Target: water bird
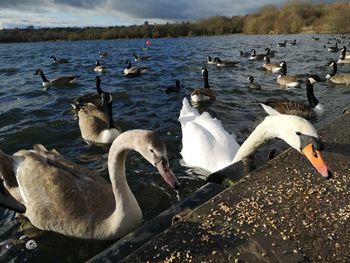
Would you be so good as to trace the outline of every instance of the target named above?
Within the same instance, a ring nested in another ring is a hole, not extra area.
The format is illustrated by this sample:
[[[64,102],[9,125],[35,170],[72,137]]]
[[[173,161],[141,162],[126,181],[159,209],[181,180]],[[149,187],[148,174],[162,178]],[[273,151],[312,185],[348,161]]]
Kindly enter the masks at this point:
[[[45,75],[43,71],[40,69],[39,69],[33,74],[36,75],[40,75],[42,79],[42,86],[45,88],[47,88],[51,86],[62,86],[74,84],[78,81],[76,80],[81,76],[79,75],[63,76],[57,77],[51,80],[48,80]]]
[[[313,35],[312,40],[319,41],[319,37],[314,37]]]
[[[108,54],[108,52],[106,51],[99,51],[99,57],[102,58],[107,56]]]
[[[270,48],[265,48],[266,53],[265,56],[272,57],[274,57],[276,52],[275,50],[271,50]]]
[[[322,79],[317,75],[311,75],[306,78],[306,89],[308,104],[298,101],[283,99],[270,99],[264,102],[260,103],[263,108],[269,115],[284,114],[291,115],[295,115],[307,119],[318,117],[322,117],[325,111],[324,107],[317,99],[314,94],[314,84]]]
[[[71,104],[75,110],[78,117],[79,122],[79,126],[81,133],[82,138],[89,144],[111,144],[117,136],[118,136],[122,133],[121,129],[114,124],[112,109],[112,97],[111,95],[106,103],[107,107],[107,112],[99,110],[97,106],[92,103],[83,103]]]
[[[135,53],[133,53],[134,59],[135,57],[135,62],[137,62],[141,60],[148,60],[152,57],[150,56],[139,56]]]
[[[267,55],[266,57],[265,55],[264,60],[266,60],[266,64],[265,62],[262,67],[266,70],[269,71],[273,72],[271,73],[276,73],[280,71],[281,67],[281,66],[270,62],[270,59]]]
[[[216,66],[221,67],[232,67],[239,63],[239,61],[233,61],[221,60],[220,58],[216,57],[214,60],[216,64]]]
[[[210,87],[208,79],[208,72],[207,68],[202,68],[202,73],[204,82],[204,86],[201,90],[201,88],[195,88],[191,94],[191,100],[194,102],[198,102],[214,100],[216,96],[215,93]]]
[[[249,57],[251,54],[251,52],[245,52],[241,50],[240,52],[240,56],[243,57]]]
[[[337,42],[335,42],[335,46],[331,46],[326,49],[330,52],[338,52],[339,50]]]
[[[127,65],[125,69],[124,70],[124,74],[125,76],[140,75],[142,73],[144,73],[148,71],[148,67],[132,67],[132,65],[130,61],[131,60],[126,60],[125,64]]]
[[[294,41],[287,44],[290,46],[294,46],[298,43],[296,43],[296,39],[294,39]]]
[[[70,63],[69,59],[65,58],[58,59],[53,55],[51,55],[50,58],[53,58],[54,62],[52,63],[57,64],[65,64]]]
[[[133,230],[142,223],[142,212],[126,180],[125,167],[125,160],[130,149],[138,152],[159,171],[165,182],[175,189],[179,187],[177,179],[170,168],[165,144],[155,132],[147,130],[130,130],[119,135],[114,141],[109,151],[108,160],[109,181],[97,173],[66,159],[54,149],[49,151],[41,144],[34,145],[32,150],[21,150],[10,156],[0,150],[0,171],[1,181],[11,195],[26,208],[24,214],[37,229],[53,231],[68,236],[86,239],[111,240],[121,238]]]
[[[218,58],[216,56],[213,60],[210,55],[208,55],[206,56],[207,60],[207,63],[210,64],[216,65],[217,63],[216,59]]]
[[[349,73],[337,74],[337,63],[333,60],[331,60],[328,64],[329,67],[332,67],[332,71],[331,73],[326,75],[326,79],[335,84],[337,84],[350,85],[350,75]]]
[[[280,42],[277,44],[279,48],[280,47],[286,47],[287,41],[285,40],[284,42]]]
[[[111,95],[109,92],[105,92],[101,87],[101,80],[99,76],[96,76],[95,80],[96,86],[96,92],[85,94],[76,98],[71,101],[72,107],[74,108],[73,104],[74,105],[91,103],[95,105],[98,110],[102,111],[107,112],[107,102],[111,100]]]
[[[252,89],[260,90],[261,89],[261,85],[258,83],[254,82],[254,77],[250,75],[250,77],[249,75],[247,79],[249,82],[249,88]]]
[[[252,49],[251,52],[251,57],[250,55],[249,60],[263,60],[266,55],[267,54],[257,54],[255,49]]]
[[[321,153],[323,149],[323,145],[314,127],[306,120],[300,117],[291,115],[282,115],[268,116],[258,125],[240,147],[233,135],[229,134],[223,127],[219,120],[211,117],[209,113],[204,112],[200,115],[197,110],[191,107],[185,97],[182,108],[180,112],[179,120],[182,130],[182,147],[181,154],[186,165],[193,167],[200,167],[212,173],[224,168],[249,156],[264,142],[273,138],[279,138],[283,140],[306,157],[322,176],[329,178],[333,175],[323,160]]]
[[[99,60],[96,60],[94,70],[94,72],[104,73],[107,72],[107,68],[106,67],[101,65]]]
[[[177,79],[175,82],[175,86],[168,86],[165,91],[167,93],[171,93],[173,92],[178,93],[180,90],[180,80]]]
[[[341,52],[340,57],[337,62],[338,63],[346,64],[350,63],[350,52],[347,52],[346,50],[346,46],[343,46],[341,50],[340,50]]]
[[[284,86],[289,87],[294,87],[292,88],[298,87],[301,85],[302,81],[295,76],[289,75],[287,75],[287,65],[285,61],[282,61],[280,64],[281,68],[281,70],[280,68],[281,73],[277,78],[277,83]]]

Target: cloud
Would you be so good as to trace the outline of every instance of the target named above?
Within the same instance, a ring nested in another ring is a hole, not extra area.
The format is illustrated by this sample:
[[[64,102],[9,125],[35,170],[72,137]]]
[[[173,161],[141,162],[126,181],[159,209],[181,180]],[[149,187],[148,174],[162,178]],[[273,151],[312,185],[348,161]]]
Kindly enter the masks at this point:
[[[141,23],[145,20],[158,21],[156,22],[177,21],[191,21],[205,18],[216,15],[230,16],[247,14],[256,10],[267,4],[281,4],[287,0],[262,0],[258,1],[254,0],[218,0],[214,1],[210,0],[129,0],[67,0],[0,0],[0,25],[23,23],[46,26],[56,26],[60,25],[65,26],[69,23],[76,23],[69,26],[77,26],[101,24],[114,22],[108,25]],[[69,14],[62,19],[59,14]],[[73,19],[66,19],[70,15]],[[21,18],[25,17],[25,21]]]

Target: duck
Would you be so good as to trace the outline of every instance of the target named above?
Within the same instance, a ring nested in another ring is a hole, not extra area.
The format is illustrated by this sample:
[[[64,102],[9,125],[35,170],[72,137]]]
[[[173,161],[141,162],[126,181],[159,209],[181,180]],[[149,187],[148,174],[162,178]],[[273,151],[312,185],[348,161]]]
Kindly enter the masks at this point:
[[[94,70],[94,72],[104,73],[107,72],[107,68],[106,67],[101,65],[99,61],[100,60],[96,60]]]
[[[223,61],[219,58],[217,57],[213,60],[216,62],[216,66],[221,67],[232,67],[239,63],[238,61]]]
[[[296,39],[294,39],[294,41],[287,44],[290,46],[294,46],[298,43],[296,43]]]
[[[252,89],[261,90],[261,85],[258,83],[254,82],[254,77],[250,75],[250,77],[249,75],[247,79],[249,82],[249,88]]]
[[[204,82],[204,86],[201,90],[201,88],[195,88],[191,94],[191,98],[192,102],[196,102],[194,103],[205,101],[210,101],[215,100],[216,96],[215,93],[210,87],[208,79],[208,72],[207,68],[202,68],[202,73]]]
[[[257,54],[255,49],[252,49],[251,52],[251,57],[250,55],[249,60],[263,60],[263,58],[267,55],[265,54]]]
[[[263,108],[269,115],[284,114],[291,115],[295,115],[307,119],[318,118],[323,116],[325,111],[324,107],[317,99],[314,94],[313,85],[322,79],[317,75],[309,75],[306,79],[306,88],[308,103],[308,105],[302,102],[298,101],[293,101],[285,99],[271,99],[264,102],[260,103]]]
[[[284,42],[280,42],[277,44],[279,48],[280,47],[286,47],[287,41],[285,40]]]
[[[346,46],[343,46],[341,50],[341,54],[339,60],[338,59],[337,63],[346,64],[350,63],[350,53],[346,51]]]
[[[137,62],[141,60],[148,60],[152,57],[150,56],[139,56],[135,53],[133,53],[134,58],[135,62]]]
[[[350,85],[350,73],[337,74],[337,63],[333,60],[331,60],[328,64],[329,67],[332,67],[332,71],[331,73],[326,75],[326,79],[331,82],[335,84],[337,84]]]
[[[206,56],[207,60],[207,64],[211,64],[216,65],[217,61],[216,63],[216,58],[212,59],[210,55],[208,55]]]
[[[170,168],[165,144],[154,131],[141,130],[130,130],[122,133],[116,138],[109,149],[108,160],[109,181],[95,172],[66,159],[55,149],[49,150],[40,144],[35,145],[29,150],[22,149],[11,156],[0,150],[0,174],[3,184],[11,195],[25,207],[24,217],[28,218],[32,225],[39,229],[50,231],[77,238],[101,240],[113,240],[121,238],[139,226],[142,222],[142,212],[136,199],[127,182],[125,170],[126,166],[125,161],[130,150],[134,150],[138,152],[157,169],[167,184],[174,189],[178,189],[179,184],[177,179]]]
[[[178,93],[180,90],[180,80],[177,79],[175,82],[175,86],[168,86],[165,91],[167,93],[173,93],[171,92]]]
[[[335,46],[331,46],[326,49],[330,52],[338,52],[339,50],[337,43],[338,42],[335,42]]]
[[[298,87],[301,85],[302,81],[295,76],[290,75],[286,75],[287,73],[287,65],[285,61],[282,61],[280,64],[281,70],[280,68],[281,73],[277,78],[277,83],[284,86],[293,88]]]
[[[273,72],[271,73],[276,73],[280,71],[281,67],[281,66],[270,62],[270,60],[269,56],[265,56],[264,59],[265,61],[266,59],[266,63],[264,63],[262,67],[266,70],[269,71]]]
[[[70,102],[73,108],[78,107],[79,104],[83,104],[92,103],[99,110],[107,113],[107,109],[108,110],[106,106],[108,101],[110,101],[112,98],[111,94],[108,92],[103,91],[101,87],[101,80],[99,76],[96,76],[95,81],[96,79],[96,92],[92,93],[85,94],[74,99]]]
[[[127,76],[132,76],[139,75],[148,71],[148,67],[132,67],[130,60],[126,60],[126,62],[125,64],[127,65],[125,69],[124,70],[124,75]]]
[[[102,58],[107,56],[108,54],[108,52],[106,51],[99,51],[99,57]]]
[[[181,125],[182,133],[182,148],[181,153],[185,166],[198,167],[206,170],[210,173],[220,170],[249,156],[264,142],[273,138],[279,138],[283,140],[306,157],[322,176],[329,179],[333,175],[322,158],[321,152],[323,149],[323,144],[315,129],[309,121],[297,116],[280,114],[272,116],[268,116],[258,125],[241,146],[237,142],[234,136],[228,133],[223,127],[221,122],[217,118],[212,118],[208,112],[198,113],[198,111],[190,106],[186,98],[184,98],[182,108],[178,119]]]
[[[36,75],[40,75],[42,79],[42,86],[45,88],[47,88],[51,86],[63,86],[68,85],[75,84],[80,76],[81,75],[63,76],[57,77],[51,80],[48,80],[45,75],[43,71],[40,69],[39,69],[33,74]]]
[[[97,106],[92,103],[84,103],[72,104],[73,107],[78,117],[79,122],[79,126],[81,133],[82,138],[89,144],[111,144],[117,136],[119,136],[122,132],[120,127],[116,127],[113,120],[112,109],[112,98],[110,95],[110,99],[107,103],[107,112],[99,110]]]
[[[57,64],[65,64],[70,63],[69,59],[64,58],[60,59],[58,59],[53,55],[51,55],[50,58],[53,58],[54,62],[52,63]]]

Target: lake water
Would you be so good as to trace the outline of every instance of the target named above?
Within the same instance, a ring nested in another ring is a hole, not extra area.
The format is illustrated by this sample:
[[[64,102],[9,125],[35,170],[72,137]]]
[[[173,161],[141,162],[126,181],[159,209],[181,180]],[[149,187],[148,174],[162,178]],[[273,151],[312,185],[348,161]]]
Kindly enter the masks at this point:
[[[22,148],[29,148],[36,143],[40,143],[49,148],[55,148],[66,158],[99,172],[108,179],[107,165],[108,147],[89,146],[81,139],[78,124],[74,119],[69,103],[72,98],[95,90],[95,81],[94,64],[99,50],[108,51],[108,56],[99,60],[108,67],[108,73],[101,75],[103,89],[112,93],[114,118],[119,122],[123,130],[134,129],[149,129],[157,131],[166,142],[171,168],[181,181],[180,198],[184,198],[205,183],[198,172],[181,166],[179,162],[181,158],[181,127],[177,120],[184,96],[188,98],[193,88],[204,86],[201,73],[202,66],[208,66],[210,85],[218,94],[215,102],[203,106],[200,110],[206,110],[221,120],[226,130],[236,134],[240,144],[266,115],[256,101],[274,97],[284,97],[306,101],[305,86],[300,89],[288,90],[281,89],[276,83],[277,74],[270,74],[260,69],[263,62],[252,62],[239,56],[239,50],[249,51],[253,47],[261,54],[267,46],[278,52],[271,62],[287,61],[288,73],[301,75],[304,81],[308,73],[316,73],[324,77],[331,70],[325,65],[331,58],[337,59],[340,54],[328,52],[323,46],[331,35],[319,35],[320,41],[313,40],[311,35],[245,36],[232,36],[162,39],[154,39],[149,47],[145,50],[145,40],[121,40],[0,44],[0,148],[7,153],[12,154]],[[0,262],[78,262],[88,259],[113,242],[108,242],[80,240],[45,231],[36,230],[25,219],[17,220],[13,212],[0,208]],[[146,221],[177,202],[176,193],[165,184],[154,168],[137,154],[130,153],[127,160],[127,179],[143,211]],[[328,83],[318,83],[315,87],[315,95],[324,105],[326,109],[325,118],[349,102],[350,87],[332,85]],[[42,68],[49,79],[64,74],[81,74],[79,85],[74,87],[54,88],[44,91],[41,85],[41,77],[33,75],[35,70]],[[133,51],[142,56],[151,55],[152,59],[137,64],[150,67],[149,72],[141,77],[127,78],[123,76],[124,63],[126,59],[132,59]],[[217,56],[223,59],[240,60],[240,64],[233,68],[220,69],[206,64],[206,55]],[[169,95],[164,92],[166,86],[173,84],[177,78],[182,82],[182,92]],[[252,74],[263,87],[261,91],[247,89],[247,76]],[[72,63],[64,65],[53,65],[50,55],[54,55],[59,58],[70,58]],[[297,40],[298,46],[277,47],[277,42]],[[30,238],[36,241],[38,247],[32,250],[27,249],[25,245]],[[340,65],[337,69],[341,72],[350,72],[350,65]]]

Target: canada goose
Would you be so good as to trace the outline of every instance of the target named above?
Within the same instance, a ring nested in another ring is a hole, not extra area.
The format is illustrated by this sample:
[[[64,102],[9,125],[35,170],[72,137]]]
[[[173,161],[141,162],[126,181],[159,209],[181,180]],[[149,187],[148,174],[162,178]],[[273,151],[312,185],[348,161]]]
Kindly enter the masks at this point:
[[[267,116],[255,129],[244,142],[240,147],[233,135],[229,134],[223,127],[220,121],[215,118],[212,118],[208,112],[198,113],[198,111],[189,105],[188,101],[184,98],[182,108],[180,112],[179,121],[181,123],[182,135],[182,148],[181,153],[185,165],[193,167],[200,167],[212,173],[239,161],[251,155],[261,144],[270,139],[275,138],[283,139],[287,143],[306,157],[322,176],[328,179],[333,175],[323,160],[321,153],[323,149],[323,145],[314,127],[306,120],[297,116],[283,115]]]
[[[62,86],[66,85],[75,84],[80,75],[68,76],[62,76],[55,78],[51,80],[48,80],[45,75],[41,69],[39,69],[33,74],[36,75],[40,75],[42,79],[42,86],[45,88],[47,88],[51,86]]]
[[[94,72],[104,73],[107,72],[107,68],[106,67],[101,65],[99,61],[100,60],[96,60],[95,66],[94,68]]]
[[[125,171],[125,161],[129,150],[136,150],[148,161],[157,168],[163,178],[173,189],[177,189],[179,185],[177,180],[169,166],[166,148],[164,143],[154,132],[146,130],[131,130],[123,133],[116,138],[110,148],[108,158],[108,167],[110,182],[97,173],[66,159],[55,150],[48,150],[42,145],[38,144],[33,146],[33,150],[21,150],[11,156],[7,155],[1,151],[0,176],[9,193],[25,206],[24,216],[28,218],[33,225],[39,229],[53,231],[65,235],[79,238],[105,240],[119,239],[140,225],[142,221],[142,212],[136,200],[127,183]]]
[[[266,55],[267,54],[256,54],[256,50],[254,49],[252,49],[251,52],[251,57],[250,55],[249,60],[263,60]]]
[[[266,70],[269,71],[273,72],[271,73],[276,73],[280,71],[281,67],[281,66],[278,65],[273,63],[270,63],[270,59],[267,55],[266,57],[265,55],[264,60],[266,60],[266,64],[265,62],[262,67]]]
[[[195,88],[191,94],[191,100],[194,102],[199,102],[204,101],[215,100],[215,96],[216,97],[215,93],[210,87],[208,79],[208,72],[207,68],[202,68],[202,73],[204,82],[204,86],[201,90],[201,88]]]
[[[171,93],[173,92],[178,93],[180,90],[180,80],[177,79],[175,82],[175,86],[168,86],[165,91],[167,93]]]
[[[101,80],[99,76],[96,76],[96,92],[93,93],[89,93],[78,97],[72,100],[71,104],[73,104],[77,107],[79,103],[80,104],[84,104],[91,103],[95,105],[98,110],[105,112],[107,112],[107,102],[111,100],[111,94],[108,92],[103,91],[101,88]],[[73,109],[75,107],[72,105]]]
[[[296,39],[293,40],[295,41],[288,43],[289,46],[293,46],[296,45]]]
[[[314,37],[313,35],[312,40],[319,41],[319,37]]]
[[[339,50],[337,43],[338,42],[335,42],[335,46],[331,46],[327,48],[329,49],[326,49],[330,52],[338,52]]]
[[[219,58],[217,56],[214,60],[216,64],[216,66],[221,67],[232,67],[239,63],[238,61],[223,61]]]
[[[336,62],[339,63],[346,64],[350,63],[350,53],[346,51],[346,46],[343,46],[341,50],[341,54],[339,60]]]
[[[150,56],[139,56],[135,53],[133,53],[134,59],[135,57],[135,62],[137,62],[141,60],[148,60],[152,57]]]
[[[206,56],[207,60],[207,63],[210,64],[216,64],[217,62],[216,63],[216,58],[212,59],[210,55],[208,55]]]
[[[240,51],[240,56],[243,57],[249,57],[251,54],[251,52],[248,52]]]
[[[265,56],[272,57],[274,57],[276,52],[277,51],[272,50],[269,48],[265,48],[266,54]]]
[[[99,54],[100,58],[106,57],[108,54],[106,51],[99,51]]]
[[[306,105],[305,103],[297,101],[292,101],[284,99],[271,99],[266,101],[261,104],[263,108],[269,115],[284,114],[291,115],[295,115],[307,119],[309,119],[317,117],[321,117],[324,113],[324,107],[317,99],[314,94],[313,88],[313,84],[321,80],[318,75],[309,75],[306,80],[306,88],[308,103],[310,104]]]
[[[249,81],[249,88],[259,90],[261,89],[261,85],[255,82],[254,81],[254,77],[252,76],[248,76],[247,80]]]
[[[341,84],[350,85],[350,73],[337,74],[337,63],[333,60],[329,62],[328,66],[333,68],[331,73],[326,75],[326,78],[333,83],[337,84]]]
[[[87,143],[100,144],[108,144],[112,143],[117,136],[121,134],[121,129],[115,126],[113,119],[112,110],[112,96],[107,103],[107,112],[101,111],[92,103],[80,104],[74,104],[73,108],[76,110],[79,122],[79,126],[81,133],[82,137]]]
[[[126,62],[125,64],[127,65],[125,69],[124,70],[124,74],[125,76],[132,75],[130,76],[135,75],[141,75],[139,74],[147,72],[148,68],[146,67],[132,67],[132,65],[130,61],[131,60],[126,60]]]
[[[280,42],[277,44],[279,48],[280,47],[286,47],[286,45],[287,41],[285,40],[284,42]]]
[[[53,55],[49,57],[52,58],[53,58],[54,62],[52,63],[57,64],[66,64],[70,62],[69,59],[64,58],[60,59],[58,59]]]
[[[295,76],[290,75],[286,75],[287,73],[287,65],[285,61],[282,61],[280,64],[281,68],[281,70],[280,68],[281,73],[277,78],[277,83],[284,86],[291,87],[299,87],[302,82],[302,81]]]

